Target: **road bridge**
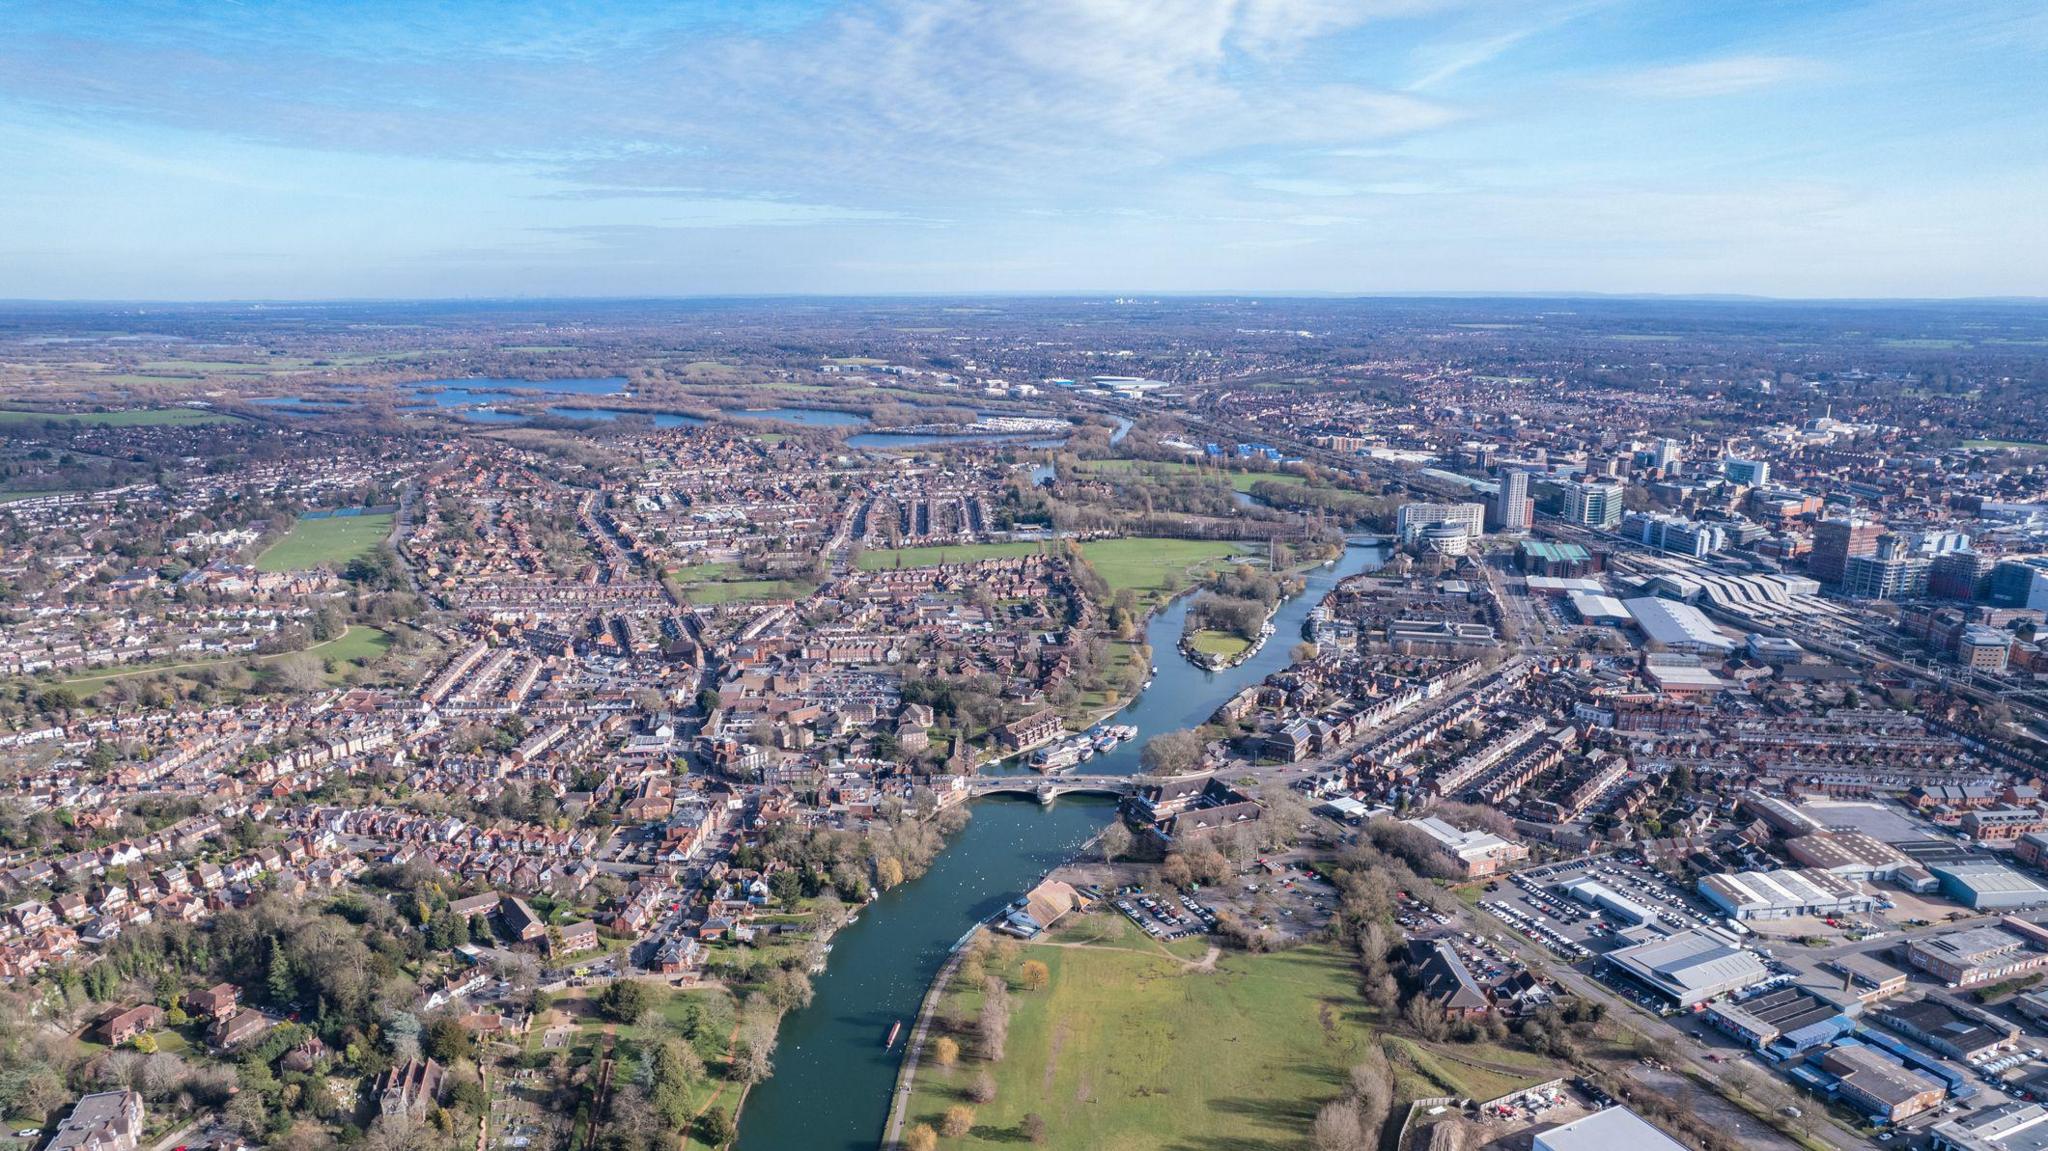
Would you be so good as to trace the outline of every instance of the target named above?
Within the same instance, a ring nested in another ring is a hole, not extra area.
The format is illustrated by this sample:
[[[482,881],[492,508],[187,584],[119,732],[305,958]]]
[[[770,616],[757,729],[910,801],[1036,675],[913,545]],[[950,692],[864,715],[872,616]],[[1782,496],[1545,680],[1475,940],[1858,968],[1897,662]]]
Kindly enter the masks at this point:
[[[1050,803],[1060,795],[1081,793],[1122,797],[1136,794],[1149,780],[1145,777],[1132,775],[1018,775],[1014,776],[978,777],[969,782],[969,792],[974,797],[1002,794],[1015,795],[1037,798],[1041,803]]]

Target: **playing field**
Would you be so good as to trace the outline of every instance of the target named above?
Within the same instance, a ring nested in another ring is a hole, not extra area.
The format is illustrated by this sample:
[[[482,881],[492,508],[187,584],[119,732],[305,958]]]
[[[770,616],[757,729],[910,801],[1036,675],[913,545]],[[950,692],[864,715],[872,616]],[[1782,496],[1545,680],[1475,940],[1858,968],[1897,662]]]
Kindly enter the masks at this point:
[[[220,413],[191,408],[140,409],[106,412],[38,412],[0,409],[0,426],[31,423],[54,419],[109,427],[192,425],[227,422],[235,418]]]
[[[873,571],[969,562],[1034,554],[1042,550],[1044,545],[1034,542],[1003,542],[999,543],[964,544],[863,551],[858,559],[858,566],[863,570]]]
[[[1091,541],[1080,545],[1084,556],[1114,592],[1128,587],[1138,592],[1141,601],[1154,600],[1172,578],[1176,590],[1185,587],[1199,574],[1253,545],[1225,541],[1137,538]]]
[[[1097,913],[1049,943],[1026,946],[1022,958],[1046,962],[1053,976],[1047,991],[1013,990],[1007,1057],[993,1066],[978,1058],[971,1035],[960,1037],[964,1055],[953,1069],[925,1061],[916,1078],[909,1121],[937,1124],[946,1107],[965,1102],[965,1087],[986,1066],[998,1083],[996,1100],[976,1107],[975,1128],[946,1147],[995,1147],[1019,1144],[1022,1116],[1036,1112],[1047,1124],[1046,1146],[1073,1151],[1161,1151],[1184,1148],[1303,1148],[1317,1107],[1343,1092],[1347,1072],[1374,1039],[1362,1021],[1355,966],[1337,951],[1318,946],[1264,956],[1224,953],[1210,965],[1169,955],[1142,934],[1117,928],[1122,921]],[[1058,945],[1087,938],[1085,946]]]
[[[1175,590],[1186,587],[1197,574],[1253,545],[1232,542],[1157,538],[1134,538],[1090,541],[1079,545],[1084,556],[1113,591],[1134,589],[1143,603],[1155,600],[1172,579]],[[862,570],[882,570],[974,561],[1034,554],[1047,546],[1037,542],[1002,542],[863,551],[858,562]]]
[[[1234,634],[1210,630],[1203,630],[1195,633],[1189,640],[1190,646],[1198,652],[1227,659],[1237,656],[1250,646],[1248,641]]]
[[[283,538],[264,551],[256,560],[258,570],[268,572],[302,570],[325,564],[339,568],[356,558],[370,554],[390,533],[394,521],[391,513],[299,520]]]

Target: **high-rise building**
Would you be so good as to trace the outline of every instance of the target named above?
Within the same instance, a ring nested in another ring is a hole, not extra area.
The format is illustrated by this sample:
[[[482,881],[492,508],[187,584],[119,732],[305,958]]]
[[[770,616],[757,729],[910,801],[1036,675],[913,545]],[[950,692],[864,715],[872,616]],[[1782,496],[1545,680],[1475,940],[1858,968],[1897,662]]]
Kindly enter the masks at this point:
[[[1958,550],[1935,556],[1931,562],[1928,591],[1932,596],[1973,602],[1985,598],[1989,591],[1993,560],[1985,554],[1969,550]]]
[[[1845,561],[1843,578],[1841,582],[1844,593],[1855,597],[1890,600],[1918,597],[1925,594],[1932,561],[1903,551],[1890,555],[1873,555],[1851,556]]]
[[[1865,520],[1829,519],[1815,524],[1813,548],[1808,560],[1808,573],[1824,584],[1840,584],[1843,580],[1847,562],[1851,557],[1876,556],[1878,549],[1878,542],[1884,531],[1880,525]]]
[[[1746,487],[1760,487],[1769,484],[1770,467],[1767,461],[1748,460],[1736,457],[1727,457],[1722,460],[1722,474],[1729,482]]]
[[[1610,481],[1591,480],[1587,481],[1569,481],[1564,484],[1562,517],[1569,522],[1606,531],[1613,531],[1620,525],[1624,509],[1624,485]]]
[[[1989,582],[1989,600],[1994,606],[2011,608],[2048,609],[2048,557],[2030,556],[2001,560],[1993,567]]]
[[[1700,558],[1726,549],[1730,540],[1726,529],[1720,524],[1697,522],[1679,516],[1647,512],[1632,512],[1624,517],[1621,529],[1622,534],[1656,549]]]
[[[1519,469],[1511,469],[1501,473],[1493,511],[1495,525],[1499,530],[1512,532],[1527,531],[1533,526],[1534,505],[1529,493],[1529,474]]]
[[[1659,470],[1667,471],[1678,464],[1681,459],[1681,449],[1677,440],[1667,437],[1658,439],[1652,448],[1651,459],[1653,466]]]
[[[1444,524],[1458,525],[1464,528],[1469,538],[1476,539],[1484,534],[1485,505],[1477,503],[1413,503],[1400,506],[1397,515],[1397,537],[1402,544],[1413,544],[1420,539],[1425,529]]]

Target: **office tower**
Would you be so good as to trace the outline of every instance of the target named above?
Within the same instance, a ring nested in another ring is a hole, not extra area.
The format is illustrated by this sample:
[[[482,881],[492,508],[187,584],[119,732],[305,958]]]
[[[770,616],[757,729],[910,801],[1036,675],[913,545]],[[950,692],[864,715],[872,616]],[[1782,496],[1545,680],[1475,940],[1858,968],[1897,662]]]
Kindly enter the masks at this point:
[[[1414,503],[1401,506],[1397,513],[1397,535],[1400,543],[1409,544],[1417,542],[1426,529],[1440,525],[1456,525],[1464,529],[1468,538],[1477,539],[1484,534],[1485,505],[1476,503]]]
[[[1989,591],[1993,561],[1991,557],[1971,550],[1957,550],[1938,555],[1932,559],[1929,578],[1929,594],[1939,597],[1967,601],[1984,599]]]
[[[1770,467],[1768,462],[1731,457],[1722,459],[1722,474],[1729,482],[1746,487],[1760,487],[1769,484]]]
[[[1621,523],[1624,507],[1624,485],[1606,481],[1568,481],[1563,487],[1564,497],[1563,518],[1569,522],[1605,531],[1612,531]]]
[[[1861,598],[1892,600],[1917,597],[1925,594],[1932,560],[1901,550],[1889,555],[1871,555],[1849,556],[1845,562],[1842,589],[1845,594]]]
[[[1519,469],[1511,469],[1501,474],[1494,506],[1494,519],[1500,531],[1528,531],[1533,525],[1533,501],[1529,494],[1529,474]]]
[[[1840,584],[1843,580],[1847,562],[1851,557],[1876,556],[1883,531],[1881,526],[1866,520],[1830,519],[1815,524],[1813,549],[1808,561],[1808,573],[1824,584]]]
[[[1989,582],[1989,602],[1996,607],[2039,609],[2048,609],[2048,557],[2028,556],[2001,560],[1993,567]]]

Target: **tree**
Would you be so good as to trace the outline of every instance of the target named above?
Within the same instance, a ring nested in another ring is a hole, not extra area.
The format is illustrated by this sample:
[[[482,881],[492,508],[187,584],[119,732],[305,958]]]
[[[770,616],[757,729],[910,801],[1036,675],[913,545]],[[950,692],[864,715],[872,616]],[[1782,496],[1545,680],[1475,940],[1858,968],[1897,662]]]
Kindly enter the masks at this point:
[[[1020,1122],[1020,1131],[1031,1144],[1043,1144],[1047,1137],[1047,1127],[1043,1118],[1034,1112],[1024,1114]]]
[[[884,890],[888,890],[902,883],[904,879],[904,868],[900,861],[892,856],[884,856],[876,860],[875,867],[877,886]]]
[[[477,1040],[456,1016],[440,1016],[430,1028],[426,1028],[426,1053],[445,1063],[454,1063],[459,1059],[469,1059],[477,1050]]]
[[[720,1148],[731,1142],[737,1135],[736,1125],[730,1113],[713,1106],[698,1119],[699,1135],[703,1142],[714,1148]]]
[[[1048,966],[1043,962],[1036,960],[1029,960],[1022,965],[1019,973],[1021,982],[1026,989],[1032,991],[1042,990],[1049,984],[1050,974]]]
[[[936,1151],[938,1144],[938,1134],[929,1124],[919,1123],[911,1128],[905,1138],[904,1145],[907,1151]]]
[[[997,1084],[992,1074],[985,1068],[978,1071],[968,1087],[968,1097],[977,1104],[987,1104],[997,1097]]]
[[[990,976],[985,983],[985,997],[979,1014],[978,1029],[984,1056],[991,1061],[1000,1062],[1005,1056],[1009,1021],[1008,987],[1001,977]]]
[[[1108,826],[1102,833],[1099,840],[1099,846],[1104,863],[1112,862],[1127,853],[1131,848],[1132,836],[1125,824],[1119,819]]]
[[[1357,1106],[1349,1098],[1329,1101],[1319,1109],[1311,1129],[1311,1143],[1315,1151],[1366,1151],[1368,1146]]]
[[[1202,740],[1193,731],[1181,730],[1155,736],[1146,742],[1140,753],[1141,765],[1147,773],[1158,775],[1174,775],[1186,773],[1194,768],[1200,760],[1203,750]]]
[[[1186,889],[1194,883],[1193,872],[1185,855],[1179,851],[1168,854],[1161,867],[1160,874],[1162,881],[1175,888]]]
[[[942,1067],[950,1067],[957,1062],[959,1055],[959,1043],[950,1037],[941,1037],[934,1043],[933,1058],[935,1063]]]
[[[975,1110],[963,1104],[957,1104],[947,1108],[942,1119],[941,1132],[949,1138],[959,1138],[965,1136],[974,1128]]]
[[[601,1015],[614,1022],[630,1024],[638,1020],[642,1013],[652,1006],[650,991],[646,985],[631,979],[613,980],[600,994],[596,1005]]]

